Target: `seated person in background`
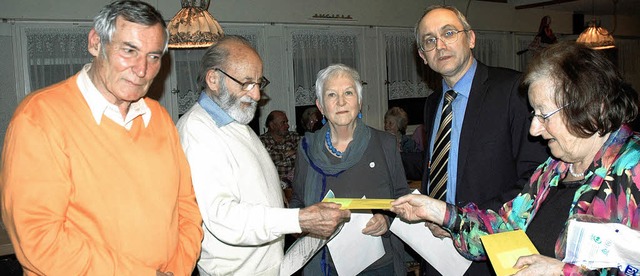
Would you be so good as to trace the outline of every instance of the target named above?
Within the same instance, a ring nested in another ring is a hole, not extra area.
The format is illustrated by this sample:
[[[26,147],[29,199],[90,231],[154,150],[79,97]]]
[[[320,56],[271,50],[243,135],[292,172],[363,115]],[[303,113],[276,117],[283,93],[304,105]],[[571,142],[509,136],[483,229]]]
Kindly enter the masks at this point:
[[[206,51],[202,59],[198,80],[200,87],[204,88],[198,100],[191,109],[180,118],[177,124],[181,142],[191,169],[193,185],[200,211],[203,217],[204,236],[198,267],[199,275],[278,275],[283,256],[284,234],[307,232],[316,236],[327,237],[333,233],[338,225],[351,216],[349,210],[339,210],[340,205],[333,203],[318,203],[302,209],[285,209],[277,171],[266,150],[255,133],[248,125],[254,116],[261,90],[269,83],[262,75],[262,59],[247,40],[239,36],[226,35]]]
[[[299,132],[302,137],[306,132],[314,132],[319,129],[323,126],[321,120],[323,116],[321,112],[319,111],[317,107],[309,107],[302,113],[301,118],[301,123],[303,127]]]
[[[497,211],[480,209],[474,202],[460,207],[423,195],[407,195],[393,202],[391,210],[404,219],[411,221],[425,220],[443,226],[452,237],[459,252],[469,259],[477,260],[486,259],[486,254],[479,237],[483,235],[520,229],[525,231],[540,254],[519,257],[513,268],[521,269],[516,275],[626,275],[618,267],[611,267],[591,271],[580,265],[562,262],[566,254],[567,240],[565,236],[569,220],[575,217],[602,222],[619,223],[640,231],[640,218],[637,203],[640,198],[640,165],[640,136],[627,125],[638,115],[638,95],[623,84],[621,75],[603,53],[574,42],[560,42],[543,49],[531,63],[524,79],[533,110],[530,131],[531,135],[540,136],[547,140],[552,157],[538,167],[523,190],[513,199],[505,204]]]
[[[401,154],[402,163],[408,180],[421,180],[423,171],[423,161],[424,157],[422,152],[419,148],[418,145],[411,136],[405,134],[408,122],[408,115],[401,107],[393,107],[387,111],[384,118],[384,125],[385,131],[393,134],[396,138],[397,146]]]
[[[417,145],[420,152],[424,151],[424,145],[426,141],[426,132],[424,124],[419,124],[414,131],[412,135],[412,139],[414,140]]]
[[[298,143],[300,139],[296,132],[289,131],[289,122],[285,112],[278,110],[271,111],[266,119],[267,132],[261,135],[260,139],[270,156],[276,166],[281,183],[281,187],[285,191],[286,203],[290,199],[291,193],[291,183],[293,179],[293,174]]]
[[[393,107],[387,111],[384,117],[384,130],[394,135],[395,135],[398,146],[399,152],[418,152],[420,151],[418,146],[412,138],[412,137],[406,134],[406,130],[408,122],[408,115],[402,108],[398,107]]]

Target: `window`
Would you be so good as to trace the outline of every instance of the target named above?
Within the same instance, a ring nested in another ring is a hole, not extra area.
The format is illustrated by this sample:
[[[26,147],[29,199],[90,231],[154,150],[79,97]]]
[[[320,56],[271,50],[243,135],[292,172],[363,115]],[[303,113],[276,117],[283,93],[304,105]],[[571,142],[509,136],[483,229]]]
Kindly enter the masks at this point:
[[[25,59],[24,69],[25,75],[25,95],[36,90],[58,82],[68,78],[80,71],[84,64],[91,62],[92,57],[87,50],[88,40],[88,33],[91,27],[79,25],[68,25],[55,26],[34,25],[28,26],[19,26],[21,37],[24,42],[23,55]]]
[[[399,107],[407,112],[409,119],[409,125],[422,124],[424,109],[425,98],[433,92],[428,82],[431,81],[431,87],[438,87],[434,83],[441,78],[427,66],[423,62],[418,54],[413,30],[407,29],[401,30],[391,30],[383,32],[385,45],[384,44],[386,70],[385,81],[388,95],[387,110],[392,107]]]
[[[291,37],[293,68],[293,80],[294,84],[296,129],[301,131],[303,128],[299,119],[307,108],[315,105],[315,84],[317,73],[331,64],[338,63],[342,63],[355,69],[362,73],[359,69],[359,42],[357,34],[357,30],[350,30],[338,28],[320,29],[303,29],[302,28],[292,30]]]

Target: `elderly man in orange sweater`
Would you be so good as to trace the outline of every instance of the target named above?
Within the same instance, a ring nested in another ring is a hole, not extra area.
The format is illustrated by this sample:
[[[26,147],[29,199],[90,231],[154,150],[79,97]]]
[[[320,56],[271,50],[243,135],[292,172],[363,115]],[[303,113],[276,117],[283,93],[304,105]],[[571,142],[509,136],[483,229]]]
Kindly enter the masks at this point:
[[[168,113],[155,101],[144,97],[160,68],[161,58],[167,50],[168,36],[165,23],[158,11],[144,2],[126,0],[109,3],[96,17],[88,38],[88,49],[95,59],[72,78],[30,94],[18,107],[7,130],[0,172],[0,184],[2,195],[2,217],[18,258],[26,275],[190,275],[198,258],[202,236],[201,219],[194,195],[189,167],[180,145],[178,134]]]

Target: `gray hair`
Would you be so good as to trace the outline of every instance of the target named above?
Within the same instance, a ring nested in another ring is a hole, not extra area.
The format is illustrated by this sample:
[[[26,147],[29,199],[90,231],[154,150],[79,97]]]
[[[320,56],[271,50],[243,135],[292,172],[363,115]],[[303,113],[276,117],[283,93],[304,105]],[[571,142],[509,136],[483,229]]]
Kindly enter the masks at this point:
[[[229,48],[223,46],[225,41],[235,41],[240,43],[250,48],[255,50],[249,41],[243,37],[234,35],[226,35],[217,42],[217,43],[208,48],[204,54],[201,60],[199,74],[197,80],[201,90],[207,87],[206,76],[208,71],[217,68],[223,69],[228,61],[230,54]],[[223,79],[227,76],[221,75],[221,78]]]
[[[471,26],[468,22],[464,14],[457,9],[456,7],[448,5],[432,5],[427,7],[422,16],[419,18],[414,27],[414,32],[419,51],[421,48],[422,43],[419,31],[419,27],[420,23],[425,16],[430,12],[437,9],[445,9],[454,12],[462,25],[464,30],[471,30]]]
[[[320,106],[324,107],[323,98],[324,86],[326,82],[329,78],[337,76],[343,74],[351,78],[354,82],[358,98],[358,103],[360,104],[362,100],[362,93],[363,87],[361,82],[359,73],[354,69],[346,65],[342,64],[333,64],[318,72],[315,87],[316,96],[320,104]]]
[[[168,48],[169,33],[166,27],[166,24],[160,13],[154,7],[143,1],[127,0],[123,0],[113,2],[107,5],[94,17],[93,24],[94,29],[100,38],[101,47],[103,55],[105,54],[105,46],[110,43],[116,30],[116,19],[121,16],[125,20],[130,22],[147,26],[152,26],[159,24],[163,27],[165,37],[163,54],[167,52]]]

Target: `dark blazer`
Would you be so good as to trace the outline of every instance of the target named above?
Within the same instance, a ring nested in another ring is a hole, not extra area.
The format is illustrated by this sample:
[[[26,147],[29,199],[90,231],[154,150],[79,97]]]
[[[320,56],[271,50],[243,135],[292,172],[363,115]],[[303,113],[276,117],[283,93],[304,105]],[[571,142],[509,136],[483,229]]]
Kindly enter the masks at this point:
[[[542,141],[529,135],[530,113],[526,91],[520,89],[521,73],[506,68],[490,67],[478,62],[472,85],[463,123],[460,137],[456,191],[456,205],[463,206],[470,202],[474,202],[482,209],[498,210],[503,204],[512,199],[519,193],[537,166],[543,163],[548,157],[546,146]],[[444,94],[440,91],[436,91],[427,98],[425,106],[426,154],[425,164],[431,159],[428,147],[431,143],[433,128],[439,122],[434,122],[438,109],[438,104]],[[490,275],[490,263],[474,263],[467,272],[468,275]],[[422,180],[422,193],[426,195],[430,169],[425,165],[425,170]],[[426,275],[435,275],[433,270]]]

